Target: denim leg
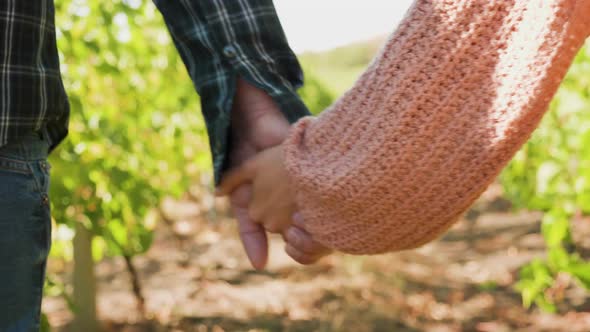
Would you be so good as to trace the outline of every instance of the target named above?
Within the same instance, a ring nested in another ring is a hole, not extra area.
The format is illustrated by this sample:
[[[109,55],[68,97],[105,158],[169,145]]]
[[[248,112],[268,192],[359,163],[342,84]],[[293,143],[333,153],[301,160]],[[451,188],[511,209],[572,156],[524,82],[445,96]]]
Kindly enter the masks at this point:
[[[49,175],[46,154],[41,153],[37,155],[31,152],[44,150],[33,148],[43,142],[38,140],[32,142],[33,149],[28,151],[30,140],[26,140],[17,146],[0,147],[0,332],[26,332],[39,330],[40,309],[44,283],[47,258],[51,242],[51,227],[48,194]]]

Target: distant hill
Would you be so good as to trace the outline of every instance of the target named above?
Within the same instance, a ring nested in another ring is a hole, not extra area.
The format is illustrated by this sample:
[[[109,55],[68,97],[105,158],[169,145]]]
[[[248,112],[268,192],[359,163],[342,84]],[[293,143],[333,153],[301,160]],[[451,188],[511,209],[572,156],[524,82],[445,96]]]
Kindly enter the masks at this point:
[[[367,41],[357,42],[330,50],[322,52],[306,52],[299,55],[298,56],[306,72],[312,75],[324,85],[333,93],[338,96],[350,88],[369,63],[385,41],[385,37],[379,37]]]

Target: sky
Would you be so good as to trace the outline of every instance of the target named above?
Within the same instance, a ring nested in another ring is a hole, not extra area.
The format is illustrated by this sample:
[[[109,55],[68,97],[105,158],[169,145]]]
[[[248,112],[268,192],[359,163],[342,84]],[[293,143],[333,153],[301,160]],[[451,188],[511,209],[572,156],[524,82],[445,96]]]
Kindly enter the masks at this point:
[[[319,51],[329,49],[356,41],[371,39],[373,37],[391,33],[400,21],[413,1],[409,0],[274,0],[274,3],[291,46],[297,54],[306,51]]]

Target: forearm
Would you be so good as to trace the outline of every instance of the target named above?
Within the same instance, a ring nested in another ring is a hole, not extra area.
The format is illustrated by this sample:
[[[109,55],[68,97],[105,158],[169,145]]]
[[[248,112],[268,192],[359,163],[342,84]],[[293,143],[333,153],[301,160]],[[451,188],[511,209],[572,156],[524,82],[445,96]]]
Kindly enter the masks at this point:
[[[317,119],[307,119],[295,125],[285,146],[286,165],[295,188],[298,205],[310,232],[324,245],[349,253],[370,254],[411,248],[424,244],[444,232],[471,204],[497,175],[535,129],[579,48],[588,34],[588,24],[582,20],[590,15],[588,1],[550,0],[511,1],[469,0],[464,1],[418,0],[377,58],[350,91]]]
[[[251,0],[235,1],[213,0],[154,0],[164,18],[178,50],[201,98],[202,109],[207,125],[213,158],[216,182],[227,165],[229,151],[231,147],[229,134],[232,108],[237,90],[237,79],[241,78],[264,91],[274,100],[285,117],[292,123],[309,113],[295,91],[303,82],[302,72],[297,59],[289,47],[271,0]]]

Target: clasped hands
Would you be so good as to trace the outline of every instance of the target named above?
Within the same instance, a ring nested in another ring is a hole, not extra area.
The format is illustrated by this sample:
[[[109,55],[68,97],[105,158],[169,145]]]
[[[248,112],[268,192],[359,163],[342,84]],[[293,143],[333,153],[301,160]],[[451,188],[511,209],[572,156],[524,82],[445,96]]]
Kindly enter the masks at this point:
[[[256,269],[264,269],[268,258],[268,241],[267,232],[281,234],[285,242],[286,253],[296,261],[302,264],[312,264],[332,251],[313,240],[312,236],[305,230],[305,222],[297,212],[292,190],[289,185],[287,173],[284,167],[282,149],[280,145],[289,131],[289,124],[271,97],[261,90],[239,79],[232,109],[231,128],[230,170],[223,175],[221,183],[215,193],[220,196],[229,195],[232,209],[237,220],[241,240],[250,261]]]

